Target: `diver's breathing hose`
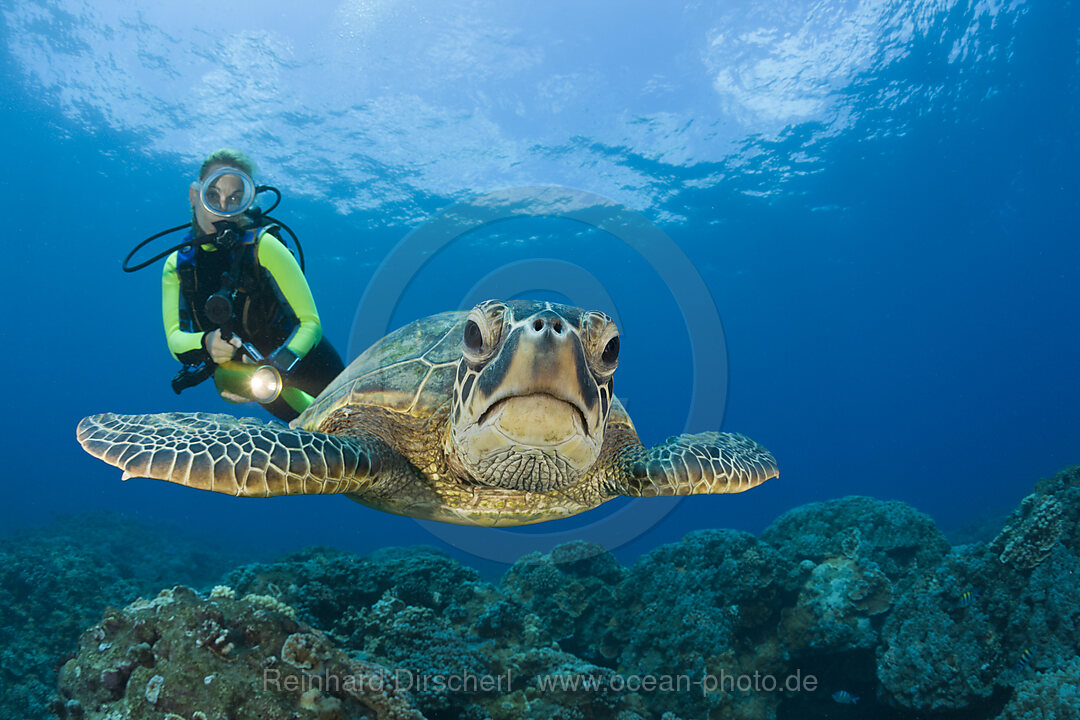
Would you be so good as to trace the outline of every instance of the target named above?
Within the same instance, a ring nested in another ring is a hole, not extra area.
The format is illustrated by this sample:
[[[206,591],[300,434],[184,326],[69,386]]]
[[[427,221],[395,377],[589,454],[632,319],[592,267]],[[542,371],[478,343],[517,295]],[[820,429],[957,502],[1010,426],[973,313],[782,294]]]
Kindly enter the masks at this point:
[[[261,217],[266,220],[268,220],[274,225],[279,226],[289,234],[297,250],[298,259],[298,263],[302,272],[305,272],[305,260],[303,250],[298,238],[294,231],[287,225],[278,219],[262,214]]]
[[[133,272],[144,268],[167,256],[171,253],[189,244],[188,242],[184,242],[168,249],[148,260],[134,267],[129,267],[128,263],[136,252],[149,243],[154,240],[164,236],[184,229],[190,227],[190,222],[185,224],[168,229],[155,234],[140,243],[128,253],[122,264],[122,269],[126,272]]]
[[[265,211],[255,207],[245,213],[252,222],[249,228],[256,229],[266,227],[272,224],[280,227],[288,233],[297,251],[297,259],[302,273],[306,271],[305,259],[301,244],[295,232],[285,223],[268,215],[280,204],[282,197],[280,191],[273,186],[261,185],[255,188],[255,193],[267,191],[272,192],[275,196],[273,203]],[[147,238],[132,249],[122,262],[122,271],[131,272],[140,270],[166,257],[173,252],[189,245],[207,243],[213,243],[218,233],[208,233],[180,243],[167,249],[150,259],[135,266],[129,266],[132,257],[141,249],[154,240],[172,233],[191,227],[190,222],[159,232]]]

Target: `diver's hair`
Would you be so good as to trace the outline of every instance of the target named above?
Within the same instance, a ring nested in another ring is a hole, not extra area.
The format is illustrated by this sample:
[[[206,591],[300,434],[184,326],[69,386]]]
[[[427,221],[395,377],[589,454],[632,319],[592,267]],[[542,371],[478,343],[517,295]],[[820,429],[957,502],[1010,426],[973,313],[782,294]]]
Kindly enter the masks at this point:
[[[198,176],[199,181],[205,180],[210,173],[211,168],[219,166],[235,168],[243,172],[254,180],[256,169],[254,161],[244,152],[229,148],[221,148],[208,155],[201,164]],[[199,226],[194,208],[192,208],[192,215],[191,226],[194,235],[198,236],[202,232]]]
[[[256,170],[255,164],[248,155],[240,151],[229,148],[221,148],[208,155],[204,160],[199,171],[199,181],[204,180],[212,167],[217,166],[233,167],[242,171],[250,177],[254,178]]]

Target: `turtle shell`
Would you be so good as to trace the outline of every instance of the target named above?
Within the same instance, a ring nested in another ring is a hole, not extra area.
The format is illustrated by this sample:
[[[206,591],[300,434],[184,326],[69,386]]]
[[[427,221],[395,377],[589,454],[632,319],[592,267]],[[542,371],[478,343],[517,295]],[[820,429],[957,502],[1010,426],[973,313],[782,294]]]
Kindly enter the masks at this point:
[[[461,356],[461,338],[468,311],[450,311],[413,321],[380,339],[349,364],[345,369],[291,425],[307,429],[317,429],[326,417],[346,407],[363,405],[379,407],[421,418],[429,417],[452,396],[457,364]]]

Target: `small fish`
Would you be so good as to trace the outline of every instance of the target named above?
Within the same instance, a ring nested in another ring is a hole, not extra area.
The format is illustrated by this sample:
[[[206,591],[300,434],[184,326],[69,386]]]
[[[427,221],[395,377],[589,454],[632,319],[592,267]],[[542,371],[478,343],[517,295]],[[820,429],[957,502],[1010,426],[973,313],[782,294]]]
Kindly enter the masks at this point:
[[[976,602],[980,597],[980,592],[976,589],[969,589],[960,596],[959,605],[962,608],[967,608]]]
[[[836,702],[842,704],[855,704],[861,699],[857,696],[854,696],[845,690],[840,690],[832,693],[832,699]]]
[[[1037,646],[1031,646],[1022,652],[1014,668],[1016,672],[1022,672],[1027,666],[1037,650]]]

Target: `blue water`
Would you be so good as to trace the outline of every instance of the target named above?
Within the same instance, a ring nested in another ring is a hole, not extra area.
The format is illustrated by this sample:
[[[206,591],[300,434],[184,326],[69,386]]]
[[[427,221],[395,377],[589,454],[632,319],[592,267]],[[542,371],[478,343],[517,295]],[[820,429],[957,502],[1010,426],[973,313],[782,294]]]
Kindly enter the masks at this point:
[[[783,511],[807,502],[855,494],[904,500],[949,529],[1007,513],[1038,479],[1080,460],[1080,247],[1077,242],[1080,136],[1077,9],[1069,3],[861,2],[658,5],[546,3],[544,9],[499,3],[348,3],[307,6],[269,2],[242,9],[208,3],[150,10],[112,2],[8,2],[3,7],[0,199],[6,238],[0,271],[6,308],[3,529],[43,524],[62,511],[103,508],[189,526],[236,552],[267,555],[316,543],[364,551],[388,545],[430,543],[479,566],[493,560],[469,553],[491,530],[460,530],[449,543],[420,524],[330,497],[242,501],[145,480],[120,483],[120,472],[83,454],[73,436],[79,418],[95,412],[208,411],[262,414],[224,404],[208,384],[176,397],[167,383],[176,369],[161,332],[158,267],[126,276],[119,262],[139,239],[187,218],[187,187],[202,156],[223,144],[246,149],[286,198],[277,213],[302,235],[311,285],[329,338],[345,354],[365,287],[398,243],[444,209],[508,188],[555,185],[607,197],[664,232],[696,267],[722,317],[723,337],[693,337],[677,294],[648,258],[608,233],[556,218],[515,219],[471,231],[433,258],[401,292],[390,326],[461,305],[484,277],[537,257],[574,263],[589,279],[569,288],[543,275],[516,290],[553,293],[576,303],[602,287],[624,326],[623,356],[616,383],[646,444],[705,427],[685,427],[691,402],[722,409],[723,429],[746,433],[775,452],[782,476],[747,494],[684,499],[661,518],[628,519],[611,510],[520,531],[538,542],[580,533],[611,544],[623,562],[699,527],[729,527],[759,532]],[[701,360],[728,372],[727,391],[701,395],[693,379],[695,346],[727,351]]]

